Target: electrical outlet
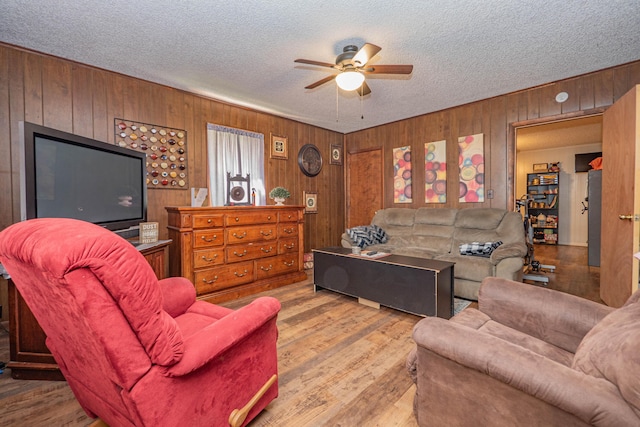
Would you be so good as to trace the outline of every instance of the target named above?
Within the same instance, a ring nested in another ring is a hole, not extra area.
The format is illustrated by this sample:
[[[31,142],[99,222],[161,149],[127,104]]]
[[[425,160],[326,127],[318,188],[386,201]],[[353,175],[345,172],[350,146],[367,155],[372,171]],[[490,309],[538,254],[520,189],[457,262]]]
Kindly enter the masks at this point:
[[[487,198],[489,199],[493,199],[494,195],[494,190],[492,189],[488,189],[487,192]]]

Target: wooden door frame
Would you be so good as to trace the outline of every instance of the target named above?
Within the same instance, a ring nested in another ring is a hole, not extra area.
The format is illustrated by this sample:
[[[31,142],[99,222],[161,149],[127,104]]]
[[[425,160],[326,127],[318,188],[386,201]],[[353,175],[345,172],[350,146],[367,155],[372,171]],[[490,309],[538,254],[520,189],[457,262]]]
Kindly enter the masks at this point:
[[[382,177],[382,188],[384,193],[386,182],[384,171],[385,157],[384,147],[380,146],[370,147],[350,151],[345,149],[345,168],[344,191],[344,224],[343,226],[346,230],[348,222],[350,206],[349,202],[350,196],[349,190],[351,177],[349,171],[349,156],[353,154],[358,154],[371,151],[380,151],[381,155],[382,168],[383,172]],[[384,196],[383,198],[383,209],[384,207]]]
[[[596,108],[594,109],[584,110],[571,113],[556,115],[516,122],[512,122],[507,125],[507,155],[508,163],[507,188],[508,196],[507,201],[508,205],[507,210],[514,211],[517,197],[515,193],[516,189],[516,132],[518,128],[547,124],[599,115],[601,116],[607,108]]]

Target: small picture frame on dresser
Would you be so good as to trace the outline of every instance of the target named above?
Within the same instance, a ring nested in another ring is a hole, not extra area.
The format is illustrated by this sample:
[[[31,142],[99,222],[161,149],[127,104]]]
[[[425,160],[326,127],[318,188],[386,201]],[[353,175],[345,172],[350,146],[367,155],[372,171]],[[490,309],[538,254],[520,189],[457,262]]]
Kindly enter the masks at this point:
[[[159,233],[159,222],[144,222],[139,224],[139,242],[142,244],[150,243],[154,243],[158,241]]]

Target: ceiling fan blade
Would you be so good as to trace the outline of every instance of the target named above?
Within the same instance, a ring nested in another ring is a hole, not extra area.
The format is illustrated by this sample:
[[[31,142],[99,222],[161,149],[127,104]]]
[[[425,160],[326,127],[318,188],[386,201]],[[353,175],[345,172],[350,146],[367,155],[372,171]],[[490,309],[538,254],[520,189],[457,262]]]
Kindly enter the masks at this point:
[[[335,68],[335,64],[311,60],[301,59],[297,59],[293,62],[307,64],[311,65],[315,65],[324,67]]]
[[[334,79],[335,79],[336,76],[334,75],[330,75],[332,76],[328,76],[323,79],[320,80],[305,87],[305,89],[312,89],[317,87]]]
[[[360,96],[364,96],[370,94],[371,92],[370,88],[369,87],[365,81],[359,89],[357,89],[357,91]]]
[[[374,56],[381,50],[381,47],[369,43],[365,43],[365,44],[356,54],[352,59],[352,63],[359,63],[359,66],[363,66]]]
[[[369,74],[410,74],[413,69],[413,65],[376,65],[365,68],[363,68],[359,71]]]

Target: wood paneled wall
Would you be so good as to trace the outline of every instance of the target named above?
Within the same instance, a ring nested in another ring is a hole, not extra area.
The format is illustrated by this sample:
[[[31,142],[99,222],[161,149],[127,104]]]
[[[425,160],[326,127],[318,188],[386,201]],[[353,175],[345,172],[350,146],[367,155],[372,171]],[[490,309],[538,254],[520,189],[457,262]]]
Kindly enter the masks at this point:
[[[425,206],[466,208],[479,207],[494,207],[514,210],[514,126],[561,119],[602,112],[635,85],[640,83],[640,60],[628,64],[489,99],[476,102],[348,134],[345,137],[345,155],[372,148],[382,148],[384,160],[384,207],[416,208]],[[486,198],[484,203],[458,203],[458,137],[484,133],[485,167],[485,191],[491,189],[494,193],[493,199]],[[447,204],[428,204],[424,203],[424,142],[447,140]],[[409,204],[393,204],[393,180],[392,149],[408,145],[412,147],[412,161],[413,202]],[[555,101],[556,94],[563,91],[569,93],[569,99],[561,105]]]
[[[344,171],[342,166],[329,165],[330,145],[345,143],[345,154],[382,146],[384,155],[384,207],[393,207],[393,174],[391,161],[393,148],[410,145],[414,153],[413,180],[415,186],[413,204],[394,205],[401,207],[425,206],[419,190],[424,179],[421,153],[425,142],[446,139],[449,170],[447,207],[469,207],[488,206],[512,209],[513,161],[513,124],[573,116],[605,109],[632,87],[640,82],[640,61],[526,90],[468,104],[344,135],[331,131],[250,109],[236,106],[179,90],[11,46],[0,44],[0,230],[19,219],[19,145],[18,122],[24,120],[112,143],[114,117],[184,129],[188,132],[189,183],[195,187],[206,187],[206,123],[215,123],[265,134],[265,176],[268,189],[278,185],[287,187],[292,194],[289,204],[303,204],[302,191],[318,192],[318,214],[307,214],[305,222],[305,250],[339,243],[345,223]],[[484,133],[486,189],[492,189],[495,197],[480,204],[459,204],[457,194],[457,161],[457,137],[477,133]],[[165,238],[166,213],[163,206],[190,204],[189,192],[185,190],[149,189],[149,219],[160,223]],[[319,146],[325,160],[321,174],[313,178],[306,177],[297,167],[297,150],[307,142]],[[289,137],[289,160],[269,159],[270,133]],[[569,100],[562,104],[555,103],[555,95],[561,91],[569,92]]]
[[[207,187],[206,124],[213,123],[258,132],[265,135],[265,177],[267,191],[276,186],[284,186],[293,194],[286,204],[303,205],[303,191],[318,193],[318,214],[305,214],[305,252],[313,248],[339,244],[344,222],[344,177],[343,166],[329,164],[331,144],[343,144],[342,134],[246,108],[236,106],[157,84],[6,45],[0,45],[0,230],[20,219],[19,174],[19,138],[18,123],[23,120],[110,143],[114,143],[114,119],[118,118],[187,130],[189,184],[194,187]],[[183,206],[191,204],[189,190],[150,189],[148,193],[149,220],[160,222],[161,238],[166,238],[167,215],[164,206]],[[297,154],[300,146],[311,142],[319,147],[325,160],[322,170],[318,176],[311,178],[304,175],[297,166]],[[269,158],[270,133],[288,137],[289,158],[284,160]]]

